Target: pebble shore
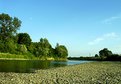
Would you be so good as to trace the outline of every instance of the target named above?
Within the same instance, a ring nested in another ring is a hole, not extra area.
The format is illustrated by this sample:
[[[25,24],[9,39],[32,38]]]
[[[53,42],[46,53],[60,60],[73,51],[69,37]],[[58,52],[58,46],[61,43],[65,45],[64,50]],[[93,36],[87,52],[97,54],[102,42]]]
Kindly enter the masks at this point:
[[[14,73],[12,72],[8,73],[0,72],[0,84],[121,84],[121,62],[91,62],[89,63],[85,63],[77,65],[73,65],[62,67],[48,69],[42,70],[38,70],[34,72],[36,73]]]

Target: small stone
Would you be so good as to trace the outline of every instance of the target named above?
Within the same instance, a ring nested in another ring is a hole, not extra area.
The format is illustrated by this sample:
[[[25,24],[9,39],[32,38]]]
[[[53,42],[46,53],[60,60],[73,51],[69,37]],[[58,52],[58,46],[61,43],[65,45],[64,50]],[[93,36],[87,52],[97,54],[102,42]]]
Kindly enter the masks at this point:
[[[98,84],[102,84],[102,82],[98,80],[97,83]]]

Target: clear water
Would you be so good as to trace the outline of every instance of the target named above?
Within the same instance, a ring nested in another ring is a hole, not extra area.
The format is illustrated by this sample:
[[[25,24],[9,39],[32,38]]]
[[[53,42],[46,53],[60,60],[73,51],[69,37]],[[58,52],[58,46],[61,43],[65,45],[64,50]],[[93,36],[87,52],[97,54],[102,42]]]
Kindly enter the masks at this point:
[[[34,70],[43,69],[47,69],[56,67],[60,67],[69,65],[82,64],[80,63],[91,62],[89,61],[75,61],[71,60],[65,61],[47,61],[33,60],[0,60],[0,72],[9,72],[24,73],[32,73],[36,71]]]

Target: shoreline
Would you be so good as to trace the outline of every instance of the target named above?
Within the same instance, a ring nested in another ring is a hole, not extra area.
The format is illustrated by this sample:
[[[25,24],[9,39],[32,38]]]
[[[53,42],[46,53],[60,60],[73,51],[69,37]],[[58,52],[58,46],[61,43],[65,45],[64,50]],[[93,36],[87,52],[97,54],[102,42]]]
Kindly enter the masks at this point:
[[[53,59],[47,58],[48,59],[43,59],[39,58],[41,59],[38,58],[34,59],[36,58],[32,59],[29,59],[21,58],[0,58],[0,60],[35,60],[46,61],[44,60],[51,61],[65,61],[69,59]]]
[[[52,60],[59,61],[65,61],[69,59],[65,58],[60,58],[48,57],[44,56],[40,58],[39,57],[35,57],[31,55],[30,56],[28,55],[15,54],[5,53],[0,53],[0,60],[47,60],[52,61],[50,60],[54,61]]]
[[[0,58],[0,60],[30,60],[32,59],[28,59],[18,58]]]
[[[121,62],[89,62],[91,63],[86,63],[75,65],[71,65],[63,67],[54,68],[41,70],[36,70],[35,73],[17,73],[9,72],[11,73],[0,72],[0,76],[1,78],[0,80],[2,84],[10,84],[10,83],[14,84],[18,83],[19,84],[51,84],[121,84]]]

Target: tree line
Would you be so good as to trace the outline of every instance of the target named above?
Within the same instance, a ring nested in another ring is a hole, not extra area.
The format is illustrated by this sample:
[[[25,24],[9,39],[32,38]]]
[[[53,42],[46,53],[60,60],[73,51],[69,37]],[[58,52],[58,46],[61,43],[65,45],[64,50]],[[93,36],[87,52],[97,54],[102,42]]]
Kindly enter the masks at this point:
[[[99,55],[97,54],[95,54],[95,57],[102,59],[100,60],[113,61],[121,61],[121,55],[112,53],[112,51],[110,50],[107,49],[109,48],[105,48],[99,51]]]
[[[48,57],[63,58],[67,58],[68,54],[68,50],[67,49],[64,45],[59,45],[58,42],[55,48],[52,47],[47,38],[41,38],[39,42],[32,42],[32,40],[29,34],[27,33],[17,33],[17,30],[19,30],[22,22],[16,17],[12,17],[7,14],[3,13],[1,14],[0,15],[0,52],[3,53],[21,54],[25,54],[32,55],[36,57],[39,57],[40,58],[44,56],[44,57]]]
[[[113,52],[107,49],[109,48],[105,48],[101,50],[100,49],[99,54],[95,54],[95,56],[85,57],[84,56],[78,57],[68,57],[68,59],[73,60],[90,60],[103,61],[121,61],[121,55],[112,53]]]

